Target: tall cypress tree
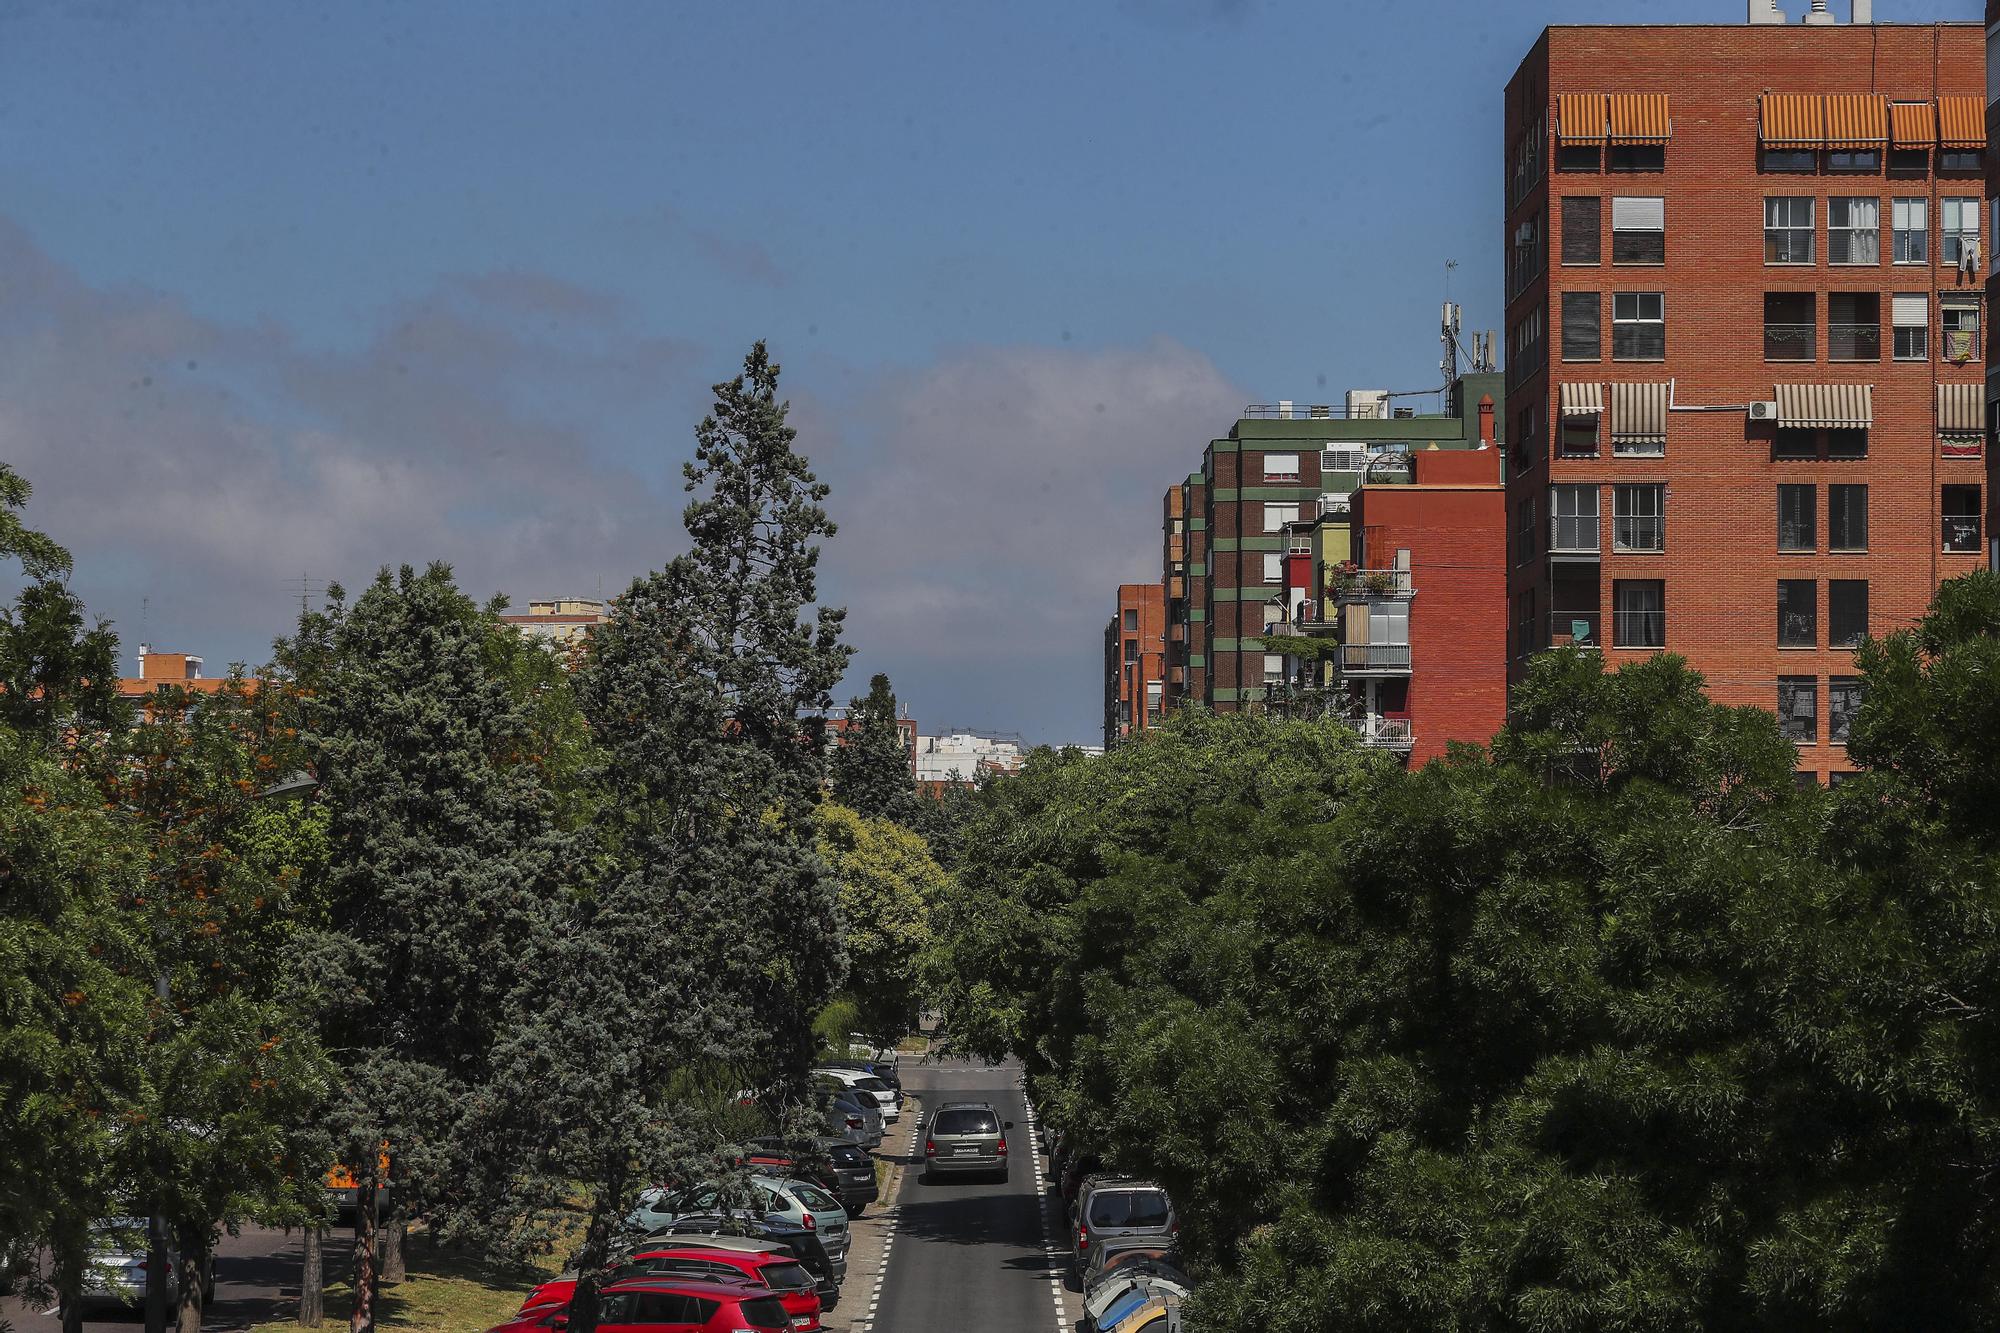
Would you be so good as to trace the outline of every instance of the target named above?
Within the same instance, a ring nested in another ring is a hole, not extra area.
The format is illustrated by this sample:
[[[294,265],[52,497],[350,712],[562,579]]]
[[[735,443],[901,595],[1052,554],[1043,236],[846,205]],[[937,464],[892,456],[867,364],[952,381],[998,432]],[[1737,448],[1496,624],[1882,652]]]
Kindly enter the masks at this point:
[[[378,1269],[375,1198],[386,1183],[399,1213],[425,1214],[442,1236],[479,1232],[492,1218],[464,1186],[495,1146],[479,1134],[496,1045],[514,1021],[519,975],[549,924],[549,909],[568,862],[543,773],[535,718],[514,689],[495,640],[505,629],[457,589],[448,566],[382,572],[350,608],[335,588],[325,612],[307,616],[280,658],[290,663],[327,825],[326,900],[330,929],[304,942],[321,983],[317,997],[327,1045],[340,1052],[342,1089],[328,1115],[337,1154],[361,1186],[353,1329],[372,1328]]]
[[[809,1018],[838,984],[841,963],[835,881],[816,853],[811,815],[825,776],[823,727],[809,715],[825,708],[847,662],[838,609],[815,605],[818,540],[835,531],[777,394],[778,369],[759,342],[736,379],[716,386],[714,412],[698,426],[696,459],[685,467],[691,551],[633,584],[595,635],[575,685],[598,750],[600,872],[589,892],[576,895],[537,975],[553,978],[555,993],[511,1048],[513,1084],[530,1089],[541,1116],[532,1154],[546,1205],[581,1180],[590,1212],[568,1324],[573,1333],[592,1333],[613,1228],[641,1187],[713,1154],[723,1133],[701,1094],[756,1086],[777,1104],[803,1091],[813,1047]]]
[[[897,722],[897,704],[888,675],[877,672],[872,678],[866,699],[852,699],[847,724],[829,761],[832,793],[837,802],[866,816],[889,819],[908,827],[916,824],[918,812],[910,757]]]

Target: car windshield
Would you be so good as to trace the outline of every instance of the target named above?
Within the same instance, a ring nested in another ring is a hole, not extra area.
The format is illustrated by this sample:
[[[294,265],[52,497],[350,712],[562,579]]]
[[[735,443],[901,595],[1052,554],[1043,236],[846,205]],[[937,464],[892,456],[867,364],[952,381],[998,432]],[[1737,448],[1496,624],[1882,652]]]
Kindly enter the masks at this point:
[[[938,1113],[933,1126],[935,1133],[949,1135],[995,1134],[999,1132],[998,1119],[992,1111],[981,1108],[946,1108]]]
[[[1152,1227],[1165,1225],[1168,1219],[1168,1202],[1164,1192],[1157,1190],[1121,1190],[1101,1192],[1093,1196],[1089,1211],[1089,1224],[1095,1228]]]

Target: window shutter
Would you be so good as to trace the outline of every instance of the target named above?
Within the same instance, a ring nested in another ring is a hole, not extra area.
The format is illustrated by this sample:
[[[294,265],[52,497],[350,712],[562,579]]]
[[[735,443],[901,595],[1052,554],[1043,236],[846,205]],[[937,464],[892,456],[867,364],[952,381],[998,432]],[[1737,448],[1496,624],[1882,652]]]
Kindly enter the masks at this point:
[[[1899,293],[1892,297],[1892,319],[1894,327],[1928,327],[1928,296],[1922,293],[1911,294]]]
[[[1601,356],[1601,300],[1599,292],[1564,292],[1562,299],[1562,354],[1565,359],[1595,360]]]
[[[1601,201],[1598,197],[1565,197],[1562,202],[1562,263],[1592,264],[1600,262]]]
[[[1613,200],[1613,231],[1664,231],[1664,197],[1620,197]]]
[[[1298,476],[1300,456],[1296,454],[1274,454],[1266,453],[1263,459],[1263,472],[1266,477],[1281,476]]]
[[[1283,581],[1283,555],[1276,553],[1266,553],[1263,557],[1263,577],[1265,583],[1278,583]]]

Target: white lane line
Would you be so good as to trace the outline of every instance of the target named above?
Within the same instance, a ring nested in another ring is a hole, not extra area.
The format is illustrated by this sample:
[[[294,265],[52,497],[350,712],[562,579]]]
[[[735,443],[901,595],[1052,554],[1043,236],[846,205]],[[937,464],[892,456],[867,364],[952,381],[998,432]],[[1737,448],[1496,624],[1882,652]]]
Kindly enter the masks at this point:
[[[1044,1248],[1052,1304],[1058,1333],[1067,1333],[1068,1326],[1061,1272],[1066,1262],[1065,1249],[1058,1241],[1054,1208],[1056,1200],[1048,1188],[1040,1154],[1036,1110],[1027,1095],[1024,1074],[1021,1080],[1024,1115],[1030,1138],[1030,1158],[1037,1191],[1041,1195],[1045,1233]]]

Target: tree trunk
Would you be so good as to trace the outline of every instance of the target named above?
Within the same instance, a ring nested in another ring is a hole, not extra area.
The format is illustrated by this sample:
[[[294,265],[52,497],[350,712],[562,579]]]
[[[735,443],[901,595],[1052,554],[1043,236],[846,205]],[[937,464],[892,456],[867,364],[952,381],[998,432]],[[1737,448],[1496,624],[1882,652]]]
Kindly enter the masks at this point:
[[[319,1328],[324,1319],[324,1264],[323,1253],[324,1231],[318,1224],[306,1226],[304,1234],[304,1252],[298,1322],[304,1327]]]
[[[569,1306],[566,1333],[596,1333],[600,1311],[599,1291],[610,1252],[613,1225],[624,1190],[623,1171],[615,1173],[596,1197],[584,1242],[576,1259],[577,1277]]]
[[[84,1333],[80,1296],[83,1272],[82,1256],[59,1249],[51,1258],[57,1294],[61,1333]]]
[[[354,1251],[353,1302],[349,1333],[375,1333],[375,1299],[378,1288],[377,1251],[376,1168],[371,1164],[357,1190],[356,1240]]]
[[[192,1235],[186,1228],[182,1228],[178,1269],[178,1300],[177,1319],[178,1333],[200,1333],[204,1304],[204,1284],[202,1275],[208,1247],[207,1235]]]
[[[404,1281],[407,1277],[404,1250],[407,1228],[405,1205],[408,1191],[404,1189],[397,1157],[391,1152],[385,1183],[388,1193],[389,1210],[381,1239],[380,1282],[391,1285]]]
[[[147,1236],[146,1286],[144,1304],[144,1333],[165,1333],[167,1318],[166,1285],[169,1273],[165,1219],[156,1214],[149,1218]]]

